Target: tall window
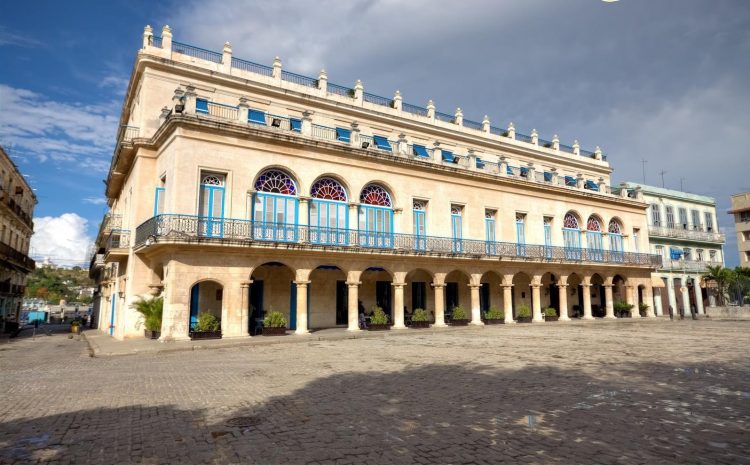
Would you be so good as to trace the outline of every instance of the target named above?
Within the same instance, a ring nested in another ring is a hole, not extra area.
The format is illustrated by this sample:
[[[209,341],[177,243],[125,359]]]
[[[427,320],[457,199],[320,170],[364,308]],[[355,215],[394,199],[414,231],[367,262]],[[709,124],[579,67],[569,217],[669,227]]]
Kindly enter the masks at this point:
[[[634,252],[639,253],[640,249],[639,248],[639,234],[640,230],[635,228],[633,230],[633,248]]]
[[[684,248],[683,250],[683,254],[684,260],[689,261],[693,259],[692,256],[692,250],[689,248]]]
[[[705,212],[705,223],[706,231],[708,232],[712,232],[714,227],[713,222],[713,216],[711,212]]]
[[[157,187],[155,190],[154,206],[154,210],[153,217],[164,213],[164,203],[165,187]]]
[[[655,247],[655,252],[656,254],[664,259],[668,258],[666,257],[665,256],[665,250],[663,246],[659,245],[658,245],[656,246]]]
[[[697,210],[691,210],[692,228],[692,229],[697,231],[702,229],[701,225],[700,224],[700,212]]]
[[[487,209],[485,212],[485,227],[486,249],[486,255],[497,255],[496,232],[496,226],[495,221],[496,215],[496,211]]]
[[[581,260],[580,237],[581,233],[578,220],[572,213],[567,213],[564,218],[563,227],[563,233],[565,258],[571,260]]]
[[[451,205],[451,217],[452,245],[453,253],[462,252],[462,207],[455,205]]]
[[[544,229],[544,254],[545,258],[550,259],[552,258],[552,217],[544,217],[543,221],[544,221],[543,227]]]
[[[254,198],[253,226],[255,239],[262,240],[293,242],[297,240],[298,207],[297,188],[295,183],[290,176],[281,170],[269,169],[259,175],[254,185],[256,192]]]
[[[364,247],[391,248],[393,243],[392,218],[393,214],[391,198],[387,191],[379,185],[369,184],[363,189],[360,195],[359,221],[360,239],[360,245]]]
[[[596,217],[590,216],[587,221],[587,232],[586,234],[588,250],[588,254],[591,259],[597,261],[603,261],[604,257],[601,222]]]
[[[660,206],[657,204],[651,204],[651,210],[652,222],[653,226],[659,227],[662,225],[661,216]]]
[[[525,214],[520,213],[516,213],[516,224],[517,246],[517,256],[526,256],[525,237]]]
[[[309,212],[310,241],[314,243],[331,244],[348,244],[347,234],[348,216],[347,195],[342,185],[334,179],[326,177],[320,179],[314,183],[311,189],[311,200]]]
[[[716,251],[714,250],[710,250],[709,253],[709,260],[712,262],[716,262],[717,260]]]
[[[704,250],[702,249],[697,249],[696,252],[696,261],[703,261],[704,259]]]
[[[674,228],[675,226],[674,210],[672,206],[666,206],[666,217],[667,227],[670,228]]]
[[[609,242],[610,258],[614,261],[620,262],[624,260],[624,253],[623,240],[621,226],[616,220],[612,219],[609,223],[608,228]]]
[[[680,207],[678,210],[680,227],[685,230],[688,229],[688,221],[687,212],[686,208],[684,208]]]
[[[223,231],[224,202],[225,176],[222,174],[210,173],[202,173],[201,178],[198,212],[198,218],[199,234],[204,236],[213,237],[223,237]]]
[[[413,200],[413,216],[415,240],[415,245],[417,250],[426,250],[427,245],[426,240],[426,202],[419,200]]]

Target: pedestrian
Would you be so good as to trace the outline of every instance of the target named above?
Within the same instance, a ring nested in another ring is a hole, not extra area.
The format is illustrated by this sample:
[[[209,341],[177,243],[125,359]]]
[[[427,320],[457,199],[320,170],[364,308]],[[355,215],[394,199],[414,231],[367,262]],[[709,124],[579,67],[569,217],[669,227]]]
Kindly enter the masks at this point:
[[[670,304],[669,306],[669,314],[670,320],[672,320],[674,319],[674,315],[673,308]]]

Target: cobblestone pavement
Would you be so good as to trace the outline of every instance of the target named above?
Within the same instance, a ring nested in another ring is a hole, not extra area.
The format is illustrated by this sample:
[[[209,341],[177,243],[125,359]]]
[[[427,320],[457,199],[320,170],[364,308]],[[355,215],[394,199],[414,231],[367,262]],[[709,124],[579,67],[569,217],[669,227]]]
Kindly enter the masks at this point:
[[[452,463],[471,464],[523,463],[536,464],[660,464],[671,463],[750,464],[750,322],[700,321],[666,321],[498,326],[465,331],[391,338],[330,341],[91,359],[84,342],[61,335],[21,338],[0,344],[0,464],[54,463],[59,464],[240,464],[402,464]]]

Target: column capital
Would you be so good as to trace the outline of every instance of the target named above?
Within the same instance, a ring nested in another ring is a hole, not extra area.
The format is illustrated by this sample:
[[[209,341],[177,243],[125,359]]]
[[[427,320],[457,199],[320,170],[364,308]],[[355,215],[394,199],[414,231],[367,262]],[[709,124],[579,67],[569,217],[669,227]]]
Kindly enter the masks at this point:
[[[390,284],[394,287],[397,287],[402,288],[406,286],[406,283],[402,282],[398,283],[393,282]]]
[[[585,288],[589,288],[592,287],[592,284],[588,283],[581,283],[580,285]]]
[[[605,284],[607,283],[603,284],[603,287],[608,288],[613,288],[614,286],[614,284]]]
[[[246,288],[250,286],[254,281],[251,278],[250,280],[244,281],[241,282],[240,285],[242,288]]]
[[[307,280],[308,281],[297,280],[293,282],[299,287],[304,287],[311,283],[311,281]]]
[[[538,289],[542,287],[542,284],[538,283],[531,283],[530,286],[533,289]]]
[[[477,289],[481,288],[481,284],[473,284],[469,283],[468,286],[469,288],[473,289]]]
[[[557,284],[558,289],[559,288],[563,288],[563,289],[568,287],[570,285],[566,284]]]
[[[348,287],[357,287],[362,283],[360,282],[351,282],[347,281],[346,283]]]
[[[431,283],[431,286],[434,288],[444,288],[445,286],[445,284],[443,283]]]
[[[513,288],[514,284],[508,284],[502,283],[501,282],[500,287],[505,288]]]

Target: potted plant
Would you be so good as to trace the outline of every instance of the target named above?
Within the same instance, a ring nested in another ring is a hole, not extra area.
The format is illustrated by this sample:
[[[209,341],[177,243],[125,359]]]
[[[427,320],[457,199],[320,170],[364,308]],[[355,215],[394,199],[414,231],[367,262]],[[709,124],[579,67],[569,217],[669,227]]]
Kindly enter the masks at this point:
[[[162,296],[157,298],[143,299],[138,300],[134,304],[135,309],[144,316],[144,334],[147,339],[158,339],[160,336],[160,332],[162,323],[163,305],[163,300]]]
[[[613,304],[614,311],[616,316],[620,318],[631,318],[630,312],[634,305],[626,303],[627,302],[618,301]]]
[[[81,322],[79,319],[75,319],[71,322],[70,327],[70,332],[76,334],[80,333],[80,330]]]
[[[198,320],[194,328],[190,333],[190,339],[212,339],[221,338],[220,322],[218,318],[209,312],[202,312],[198,314]]]
[[[491,306],[488,311],[484,315],[484,322],[487,324],[504,324],[504,311],[499,309],[495,306]]]
[[[411,321],[411,328],[427,328],[430,326],[429,319],[429,315],[427,311],[420,308],[416,308],[412,314]]]
[[[546,321],[558,321],[559,317],[557,316],[557,312],[555,308],[549,307],[544,309],[544,316]]]
[[[450,323],[453,326],[467,326],[470,320],[467,317],[466,311],[460,306],[458,306],[453,308]]]
[[[286,329],[287,321],[284,315],[280,312],[271,310],[265,317],[263,321],[262,335],[268,336],[286,335]]]
[[[532,318],[532,313],[530,307],[524,304],[522,304],[516,308],[516,319],[518,323],[530,323]]]
[[[372,331],[385,330],[391,329],[390,328],[388,317],[384,312],[382,308],[378,306],[372,307],[372,312],[370,316],[370,321],[367,326],[367,329]]]
[[[649,305],[646,304],[642,302],[640,303],[639,304],[639,312],[642,317],[646,317],[649,309],[650,308]]]

